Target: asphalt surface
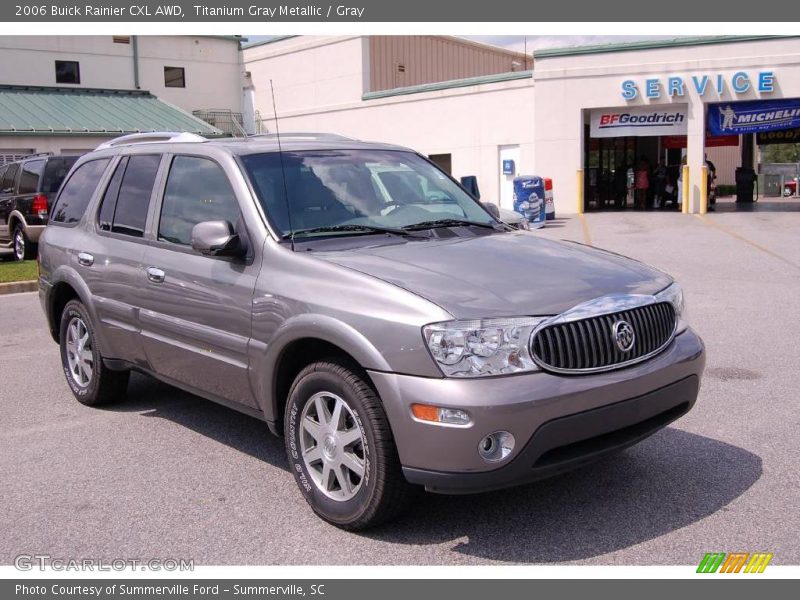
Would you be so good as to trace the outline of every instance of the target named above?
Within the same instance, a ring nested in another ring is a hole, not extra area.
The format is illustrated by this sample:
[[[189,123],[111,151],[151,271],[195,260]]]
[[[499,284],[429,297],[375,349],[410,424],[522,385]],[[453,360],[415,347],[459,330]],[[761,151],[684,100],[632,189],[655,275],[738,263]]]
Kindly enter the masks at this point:
[[[265,424],[136,374],[126,403],[102,410],[83,407],[73,399],[61,372],[57,347],[50,338],[35,293],[0,297],[0,564],[10,564],[18,553],[44,553],[63,558],[193,558],[197,564],[471,564],[478,563],[697,564],[706,551],[774,552],[773,564],[800,564],[800,373],[798,355],[800,335],[800,291],[799,212],[715,213],[702,218],[671,213],[624,212],[559,219],[535,235],[584,241],[643,260],[675,275],[686,289],[691,322],[707,343],[708,365],[697,406],[690,414],[638,446],[585,469],[517,489],[469,497],[422,496],[407,518],[363,535],[342,532],[315,517],[303,501],[287,468],[281,441],[270,436]]]

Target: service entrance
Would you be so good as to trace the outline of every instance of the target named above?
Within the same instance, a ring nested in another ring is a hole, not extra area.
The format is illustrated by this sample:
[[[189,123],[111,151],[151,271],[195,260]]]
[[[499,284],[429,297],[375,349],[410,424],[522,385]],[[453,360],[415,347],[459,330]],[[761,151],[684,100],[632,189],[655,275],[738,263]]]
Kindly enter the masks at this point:
[[[686,104],[660,105],[584,110],[584,210],[678,208],[677,182],[682,155],[680,149],[670,148],[664,138],[686,135],[688,117]]]

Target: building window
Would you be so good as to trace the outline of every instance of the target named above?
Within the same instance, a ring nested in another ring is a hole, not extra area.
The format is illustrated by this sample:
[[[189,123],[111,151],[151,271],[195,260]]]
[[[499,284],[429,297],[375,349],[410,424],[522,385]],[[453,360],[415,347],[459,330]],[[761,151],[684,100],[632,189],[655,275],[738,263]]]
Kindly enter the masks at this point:
[[[75,61],[66,61],[56,60],[55,65],[56,83],[65,84],[80,84],[80,73],[79,62]]]
[[[181,67],[171,67],[165,66],[164,69],[165,86],[167,87],[186,88],[185,79],[185,70]]]
[[[131,39],[130,36],[113,36],[112,35],[113,43],[118,44],[130,44]]]
[[[441,169],[448,174],[452,174],[452,154],[431,154],[428,158]]]

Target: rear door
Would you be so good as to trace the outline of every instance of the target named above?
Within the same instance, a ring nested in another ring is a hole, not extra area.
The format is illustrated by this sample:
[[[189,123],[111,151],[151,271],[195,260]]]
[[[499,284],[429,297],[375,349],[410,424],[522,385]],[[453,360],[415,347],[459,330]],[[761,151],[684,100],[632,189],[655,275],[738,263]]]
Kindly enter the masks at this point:
[[[260,267],[254,259],[252,249],[248,259],[203,256],[191,249],[191,230],[196,223],[211,220],[225,220],[234,225],[238,234],[247,244],[248,236],[240,215],[239,203],[223,167],[209,157],[177,155],[170,158],[161,201],[156,211],[153,227],[155,238],[145,253],[143,300],[140,316],[143,344],[148,362],[159,375],[187,387],[209,393],[218,398],[256,407],[249,381],[247,352],[251,333],[251,318],[253,291]]]
[[[161,154],[133,154],[120,157],[115,164],[92,218],[93,234],[86,237],[78,255],[78,268],[92,293],[107,347],[104,352],[107,357],[126,360],[135,364],[146,365],[139,333],[138,314],[142,299],[144,282],[143,261],[146,245],[145,233],[162,158]]]
[[[9,224],[9,218],[16,188],[16,182],[19,171],[20,163],[11,163],[6,169],[0,182],[0,238],[5,239],[11,239],[12,235],[8,228]]]
[[[23,217],[28,225],[38,225],[43,223],[46,218],[46,215],[33,214],[32,209],[33,200],[38,191],[42,174],[45,166],[45,158],[26,161],[21,164],[19,178],[16,194],[10,206],[11,210],[17,210]]]

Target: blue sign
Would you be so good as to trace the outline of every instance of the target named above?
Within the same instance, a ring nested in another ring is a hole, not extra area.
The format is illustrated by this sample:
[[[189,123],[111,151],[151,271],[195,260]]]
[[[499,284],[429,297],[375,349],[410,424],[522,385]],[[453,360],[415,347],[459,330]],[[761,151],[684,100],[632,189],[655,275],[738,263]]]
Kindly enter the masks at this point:
[[[731,75],[727,75],[719,73],[691,75],[687,80],[680,76],[670,76],[663,79],[657,78],[646,79],[642,86],[633,80],[624,80],[621,85],[621,95],[626,100],[635,100],[642,92],[645,97],[650,99],[683,97],[690,90],[694,90],[701,98],[709,92],[715,92],[720,95],[729,90],[736,94],[742,94],[752,89],[762,93],[772,93],[775,88],[775,74],[771,71],[763,71],[753,74],[743,71],[739,71]]]
[[[707,132],[711,135],[732,135],[772,131],[800,127],[800,99],[751,101],[737,102],[725,102],[708,105],[707,117]]]
[[[513,175],[515,172],[515,164],[514,160],[510,159],[503,159],[502,162],[502,173],[506,175]]]

